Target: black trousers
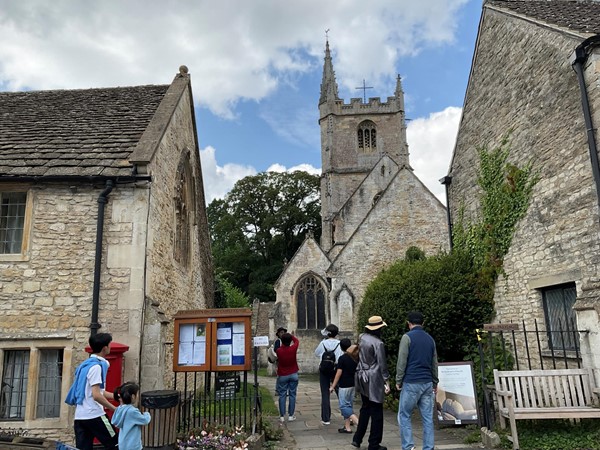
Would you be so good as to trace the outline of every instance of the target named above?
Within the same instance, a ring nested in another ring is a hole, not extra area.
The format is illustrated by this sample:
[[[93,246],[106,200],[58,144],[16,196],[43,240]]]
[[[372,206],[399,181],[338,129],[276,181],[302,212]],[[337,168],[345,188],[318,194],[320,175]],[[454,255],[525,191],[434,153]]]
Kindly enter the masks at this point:
[[[359,422],[355,433],[353,437],[353,441],[360,445],[361,444],[366,433],[369,422],[371,420],[368,450],[376,450],[378,449],[383,437],[383,427],[384,423],[383,410],[383,404],[370,401],[369,398],[361,394],[362,404],[360,411]]]
[[[330,422],[331,418],[331,414],[330,395],[329,389],[333,378],[331,375],[319,372],[319,379],[321,395],[321,420],[324,422]]]
[[[95,418],[84,420],[74,420],[74,427],[77,449],[82,450],[93,450],[93,441],[95,437],[102,443],[105,449],[110,450],[117,449],[118,441],[118,435],[106,415]]]

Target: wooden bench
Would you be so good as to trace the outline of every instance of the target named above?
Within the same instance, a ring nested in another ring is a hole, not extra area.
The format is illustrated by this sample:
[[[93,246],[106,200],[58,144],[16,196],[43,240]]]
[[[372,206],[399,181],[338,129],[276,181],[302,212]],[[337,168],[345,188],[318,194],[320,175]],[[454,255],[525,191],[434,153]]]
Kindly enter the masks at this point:
[[[590,369],[559,369],[555,370],[532,370],[504,371],[494,370],[494,377],[501,429],[506,427],[506,418],[509,419],[514,450],[519,448],[516,420],[523,419],[565,419],[600,418],[600,409],[597,396],[600,396],[600,389],[595,388],[593,374]]]

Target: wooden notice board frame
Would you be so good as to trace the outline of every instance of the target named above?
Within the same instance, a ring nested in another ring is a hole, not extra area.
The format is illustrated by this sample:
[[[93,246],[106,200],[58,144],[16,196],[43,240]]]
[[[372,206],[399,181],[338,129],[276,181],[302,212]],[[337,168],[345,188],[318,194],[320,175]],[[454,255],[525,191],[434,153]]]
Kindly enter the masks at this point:
[[[212,309],[179,311],[174,318],[174,345],[173,368],[174,372],[232,371],[251,370],[251,310],[247,308],[224,308],[222,309]]]

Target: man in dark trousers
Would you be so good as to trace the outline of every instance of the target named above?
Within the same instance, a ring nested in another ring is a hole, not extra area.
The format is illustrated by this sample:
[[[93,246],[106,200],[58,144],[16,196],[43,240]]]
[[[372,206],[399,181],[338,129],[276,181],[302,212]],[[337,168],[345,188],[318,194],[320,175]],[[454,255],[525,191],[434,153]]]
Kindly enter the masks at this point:
[[[390,391],[388,382],[389,374],[387,366],[384,344],[381,338],[382,329],[387,325],[380,316],[373,316],[369,318],[363,334],[359,338],[359,361],[355,375],[355,389],[361,395],[362,404],[359,416],[359,422],[351,443],[353,447],[360,448],[362,442],[365,435],[370,421],[370,431],[368,441],[368,450],[387,450],[386,446],[382,446],[384,420],[383,405],[385,397]]]
[[[423,329],[424,318],[421,312],[410,312],[407,317],[408,321],[409,332],[402,336],[399,347],[396,375],[396,387],[400,392],[398,419],[400,429],[402,450],[415,450],[412,432],[411,416],[415,406],[419,408],[423,426],[423,450],[434,450],[434,440],[433,415],[438,382],[438,366],[435,340]]]

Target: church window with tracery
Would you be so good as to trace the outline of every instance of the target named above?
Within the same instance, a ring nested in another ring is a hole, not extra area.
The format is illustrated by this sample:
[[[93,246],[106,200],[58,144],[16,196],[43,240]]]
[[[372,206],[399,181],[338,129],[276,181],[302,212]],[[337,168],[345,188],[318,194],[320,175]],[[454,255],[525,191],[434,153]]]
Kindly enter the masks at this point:
[[[302,279],[298,286],[296,295],[297,299],[297,329],[321,329],[326,326],[325,303],[325,292],[320,282],[315,276],[309,275]]]
[[[179,164],[177,171],[180,177],[176,183],[175,206],[175,227],[174,250],[174,259],[184,267],[188,267],[190,258],[191,236],[193,224],[194,208],[195,203],[194,196],[194,180],[191,173],[191,169],[188,152],[183,156]]]
[[[367,120],[362,122],[359,126],[357,131],[357,135],[358,145],[359,151],[366,153],[374,152],[377,147],[377,135],[375,123],[371,121]]]

